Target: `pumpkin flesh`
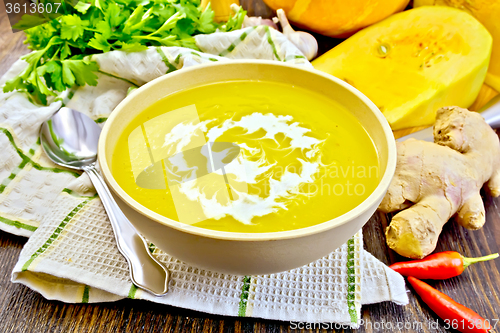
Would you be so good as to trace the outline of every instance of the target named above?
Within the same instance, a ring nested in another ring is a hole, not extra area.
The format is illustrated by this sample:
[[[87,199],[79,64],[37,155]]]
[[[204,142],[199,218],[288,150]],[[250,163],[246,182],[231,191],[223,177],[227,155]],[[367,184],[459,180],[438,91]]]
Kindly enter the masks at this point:
[[[483,24],[493,37],[493,44],[492,53],[487,76],[485,82],[487,84],[500,93],[500,1],[496,0],[414,0],[414,6],[417,7],[428,5],[448,6],[462,10],[472,15]]]
[[[312,63],[315,68],[331,74],[349,83],[361,91],[379,107],[394,130],[410,127],[429,125],[433,124],[436,110],[442,106],[453,105],[468,107],[473,103],[485,78],[491,50],[492,39],[486,29],[473,17],[459,10],[446,7],[422,7],[400,13],[361,31],[318,58]]]

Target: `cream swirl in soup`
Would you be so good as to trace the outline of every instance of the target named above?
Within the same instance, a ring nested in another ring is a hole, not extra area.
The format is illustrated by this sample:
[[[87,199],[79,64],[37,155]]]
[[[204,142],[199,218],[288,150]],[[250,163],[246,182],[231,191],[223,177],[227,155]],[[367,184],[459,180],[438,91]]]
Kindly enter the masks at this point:
[[[114,151],[112,162],[113,175],[121,187],[133,198],[148,209],[178,221],[216,230],[239,232],[271,232],[302,228],[324,222],[344,214],[364,201],[375,188],[379,181],[377,152],[372,140],[356,118],[332,99],[305,89],[275,82],[235,81],[206,85],[169,95],[142,111],[123,132]]]
[[[305,195],[315,195],[302,189],[304,184],[314,183],[321,167],[321,143],[325,141],[307,135],[311,130],[294,121],[292,116],[277,115],[255,112],[244,116],[237,120],[228,119],[221,122],[216,119],[206,120],[197,124],[189,123],[181,123],[174,127],[171,132],[165,135],[164,147],[168,147],[171,152],[180,153],[190,143],[190,139],[201,131],[209,142],[220,142],[231,137],[232,142],[241,147],[238,156],[224,167],[213,171],[222,176],[224,172],[231,181],[231,197],[219,196],[209,196],[213,189],[206,190],[205,181],[202,177],[179,183],[179,191],[188,200],[199,203],[206,218],[218,219],[229,216],[245,224],[252,224],[252,218],[274,213],[281,209],[287,209],[288,203]],[[171,165],[177,168],[186,167],[184,159],[175,158]],[[300,167],[291,167],[290,160],[282,155],[293,156]],[[244,131],[237,137],[231,136],[231,131]],[[257,132],[263,134],[258,138],[252,138]],[[284,137],[281,143],[276,140],[278,136]],[[224,191],[227,189],[223,186],[217,191]],[[211,157],[207,156],[207,162]],[[266,193],[262,191],[267,188]]]

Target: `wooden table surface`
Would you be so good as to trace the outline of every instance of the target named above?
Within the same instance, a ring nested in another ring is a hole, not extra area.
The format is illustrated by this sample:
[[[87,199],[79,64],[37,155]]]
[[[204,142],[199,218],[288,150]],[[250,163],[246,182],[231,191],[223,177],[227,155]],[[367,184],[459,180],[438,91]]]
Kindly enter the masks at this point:
[[[30,333],[47,332],[231,332],[290,332],[291,328],[288,322],[218,316],[137,300],[123,300],[119,302],[88,305],[72,304],[46,300],[41,295],[22,285],[10,283],[10,275],[26,239],[0,231],[0,329],[1,333],[22,332]],[[500,315],[500,259],[490,262],[470,266],[462,276],[443,281],[430,282],[433,286],[476,311],[484,317],[491,320],[498,319]],[[469,257],[480,256],[500,251],[500,200],[483,194],[487,214],[485,227],[478,231],[468,231],[452,221],[446,224],[440,238],[436,251],[455,250]],[[397,332],[449,332],[441,320],[436,327],[429,327],[429,323],[437,322],[437,316],[411,291],[409,305],[401,307],[391,303],[386,303],[363,306],[362,317],[366,323],[358,332],[385,332],[381,325],[403,323],[406,328],[393,330]],[[13,62],[29,50],[23,44],[24,36],[22,32],[12,34],[3,4],[0,0],[0,75],[4,74]],[[365,248],[384,263],[389,264],[403,259],[387,248],[383,231],[389,222],[385,215],[376,213],[365,226],[363,230]],[[252,14],[268,16],[273,12],[259,0],[242,0],[242,4]],[[340,41],[318,36],[320,52],[324,52]],[[500,332],[500,322],[494,332]]]

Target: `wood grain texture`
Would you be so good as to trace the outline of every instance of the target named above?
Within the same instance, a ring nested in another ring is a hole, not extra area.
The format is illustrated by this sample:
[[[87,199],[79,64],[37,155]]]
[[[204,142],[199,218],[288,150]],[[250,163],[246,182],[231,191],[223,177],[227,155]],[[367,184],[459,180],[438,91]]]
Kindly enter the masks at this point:
[[[2,0],[0,0],[0,78],[7,71],[14,62],[18,60],[20,56],[25,54],[29,52],[28,48],[23,43],[26,38],[23,32],[13,33],[6,13],[4,4]]]
[[[290,323],[265,320],[217,316],[138,300],[124,300],[112,303],[92,304],[68,304],[44,299],[41,295],[22,285],[10,283],[10,274],[27,239],[0,232],[0,333],[62,333],[143,332],[147,333],[160,332],[204,332],[237,333],[241,332],[274,333],[291,332]],[[468,268],[461,276],[444,281],[431,281],[431,285],[490,320],[500,318],[500,259],[490,262],[477,264]],[[391,303],[375,304],[362,307],[362,317],[365,323],[357,332],[457,332],[445,329],[443,323],[411,292],[409,305],[401,307]],[[500,251],[500,199],[494,199],[483,193],[487,213],[485,226],[479,231],[468,231],[452,221],[446,224],[440,238],[436,251],[455,250],[470,258]],[[391,217],[377,212],[363,228],[364,248],[387,265],[404,259],[385,246],[384,231]],[[13,62],[28,51],[22,43],[24,39],[23,33],[12,34],[3,5],[0,0],[0,75],[6,72]],[[272,16],[272,11],[260,0],[241,0],[241,4],[252,14],[267,17]],[[321,54],[337,44],[339,40],[318,36]],[[496,93],[484,88],[482,103]],[[332,332],[333,330],[309,329],[304,332]],[[336,330],[336,332],[355,332],[352,330]],[[500,332],[499,324],[494,332]],[[408,131],[399,134],[405,135]]]

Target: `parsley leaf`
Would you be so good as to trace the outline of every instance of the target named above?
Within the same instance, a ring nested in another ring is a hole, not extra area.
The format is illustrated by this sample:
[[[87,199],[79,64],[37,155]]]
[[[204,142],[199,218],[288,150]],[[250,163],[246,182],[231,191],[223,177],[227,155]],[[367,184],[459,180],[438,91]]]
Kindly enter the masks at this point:
[[[76,84],[82,86],[86,84],[93,86],[97,85],[97,76],[94,72],[98,71],[98,67],[97,63],[89,61],[81,60],[62,60],[63,81],[69,85],[67,86],[72,86],[76,81]]]
[[[61,25],[61,39],[70,39],[74,41],[83,36],[84,31],[84,27],[88,26],[88,21],[82,21],[78,15],[75,14],[71,15],[62,16],[60,21]]]
[[[90,40],[88,45],[93,48],[97,50],[100,50],[104,52],[108,52],[111,48],[111,46],[107,40],[107,38],[103,35],[99,33],[96,33],[94,37]]]
[[[43,76],[48,87],[54,89],[52,90],[61,91],[65,90],[65,86],[62,80],[62,68],[59,61],[50,61],[37,68],[37,73],[39,76]]]
[[[13,29],[24,30],[32,28],[37,26],[48,21],[49,20],[48,18],[31,15],[24,14],[18,22],[12,26]]]
[[[46,104],[49,98],[75,85],[97,85],[98,63],[89,60],[91,55],[115,50],[131,52],[144,50],[150,46],[180,46],[198,50],[193,36],[201,33],[206,34],[218,31],[229,31],[241,28],[242,22],[246,12],[241,9],[226,23],[221,24],[214,22],[214,13],[209,4],[203,11],[200,5],[200,0],[81,0],[73,7],[62,3],[63,15],[43,24],[32,27],[25,31],[27,37],[26,42],[34,52],[22,57],[28,64],[27,68],[16,77],[6,82],[3,88],[4,92],[18,90],[27,92],[37,102]],[[22,29],[40,23],[41,18],[23,16],[18,28]]]
[[[215,14],[211,8],[211,4],[209,3],[205,10],[202,12],[198,21],[198,30],[203,33],[211,33],[215,31],[216,29],[216,24],[214,24],[214,18]]]

